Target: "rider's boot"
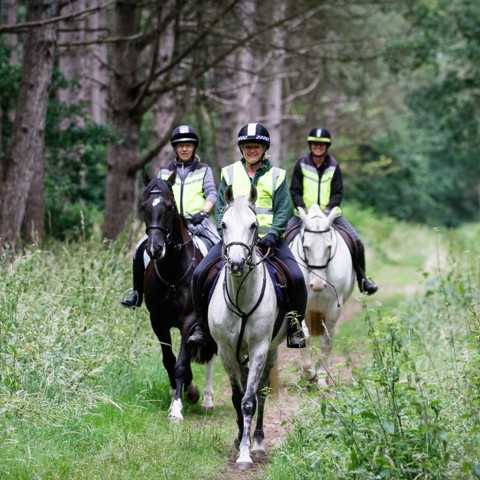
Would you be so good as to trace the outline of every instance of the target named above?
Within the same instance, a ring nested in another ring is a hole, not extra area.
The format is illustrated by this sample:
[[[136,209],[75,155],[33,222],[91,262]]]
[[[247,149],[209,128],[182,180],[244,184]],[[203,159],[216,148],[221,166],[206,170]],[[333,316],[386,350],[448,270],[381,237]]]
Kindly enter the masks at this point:
[[[306,340],[305,335],[301,327],[301,322],[296,319],[290,319],[289,321],[287,333],[287,348],[306,348]]]
[[[365,271],[366,267],[364,247],[362,241],[357,241],[357,248],[358,250],[357,257],[354,261],[354,268],[356,273],[358,286],[361,293],[367,295],[372,295],[378,290],[378,286],[374,283],[372,279],[366,276]]]
[[[205,329],[208,307],[203,297],[203,285],[198,285],[203,282],[199,280],[199,276],[197,272],[195,272],[192,280],[192,296],[196,318],[196,322],[192,327],[191,332],[187,340],[187,343],[193,345],[204,345],[206,338],[206,333]]]
[[[142,305],[143,297],[143,286],[144,270],[143,255],[143,251],[140,259],[138,254],[136,254],[133,261],[133,290],[129,290],[125,293],[121,303],[123,307],[134,309]],[[131,291],[130,295],[127,294]]]

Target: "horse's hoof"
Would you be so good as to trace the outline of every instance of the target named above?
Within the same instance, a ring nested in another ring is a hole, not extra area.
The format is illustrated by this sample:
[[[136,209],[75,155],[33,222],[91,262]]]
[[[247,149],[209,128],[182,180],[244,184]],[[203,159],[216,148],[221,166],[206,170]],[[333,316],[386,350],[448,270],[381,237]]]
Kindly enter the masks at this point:
[[[243,471],[252,468],[253,464],[253,462],[243,461],[239,462],[238,460],[237,462],[237,467],[241,470]]]
[[[201,407],[207,410],[212,410],[214,409],[214,405],[213,400],[209,398],[205,398],[202,402]]]
[[[177,414],[179,413],[173,414],[175,413],[170,413],[168,416],[168,420],[169,420],[172,422],[182,422],[184,419],[182,414]]]
[[[321,377],[320,376],[317,380],[316,385],[317,383],[317,388],[323,389],[324,388],[328,388],[329,385],[328,384],[326,379]]]
[[[193,404],[197,403],[200,398],[200,394],[198,388],[195,386],[189,386],[186,393],[187,397],[187,400],[192,404]]]
[[[262,455],[266,456],[267,453],[263,444],[261,444],[254,442],[251,448],[251,453],[256,454]]]

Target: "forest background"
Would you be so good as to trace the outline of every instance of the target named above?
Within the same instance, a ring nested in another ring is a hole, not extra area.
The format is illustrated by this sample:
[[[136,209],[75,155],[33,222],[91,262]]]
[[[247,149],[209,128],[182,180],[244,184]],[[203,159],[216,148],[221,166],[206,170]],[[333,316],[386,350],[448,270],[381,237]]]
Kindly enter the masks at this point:
[[[145,166],[154,173],[173,158],[168,136],[176,124],[190,123],[198,130],[201,140],[199,154],[218,173],[220,168],[240,157],[235,141],[239,127],[248,122],[261,122],[270,130],[272,161],[291,172],[296,158],[307,150],[306,138],[312,127],[327,127],[333,135],[332,153],[341,163],[345,182],[346,200],[402,220],[449,226],[478,220],[480,208],[479,114],[480,4],[472,0],[359,1],[285,0],[146,1],[128,0],[26,1],[0,0],[0,244],[7,247],[52,237],[72,240],[83,234],[101,236],[113,241],[138,213],[139,171]]]

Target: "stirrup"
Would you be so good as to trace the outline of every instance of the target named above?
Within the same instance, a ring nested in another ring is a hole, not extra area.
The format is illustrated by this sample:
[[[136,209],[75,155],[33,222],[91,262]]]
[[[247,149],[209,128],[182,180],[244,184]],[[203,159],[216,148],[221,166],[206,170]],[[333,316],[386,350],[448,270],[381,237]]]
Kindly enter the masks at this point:
[[[132,289],[129,289],[124,293],[123,298],[121,301],[121,305],[127,308],[136,309],[134,308],[140,307],[142,303],[142,299],[140,295],[137,291]],[[128,293],[131,292],[129,296],[127,298]]]
[[[289,332],[287,336],[287,347],[290,348],[305,348],[306,346],[306,340],[304,332],[301,330],[299,330],[295,332]]]
[[[187,344],[190,344],[201,345],[205,343],[205,335],[203,331],[203,329],[199,323],[198,323],[193,326],[193,327],[189,336],[187,340]]]

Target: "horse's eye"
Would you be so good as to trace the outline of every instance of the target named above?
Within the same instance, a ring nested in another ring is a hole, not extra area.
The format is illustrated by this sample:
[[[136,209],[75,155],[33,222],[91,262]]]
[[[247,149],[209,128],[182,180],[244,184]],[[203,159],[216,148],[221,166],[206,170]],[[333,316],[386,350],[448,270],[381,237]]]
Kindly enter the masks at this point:
[[[255,222],[250,226],[250,230],[253,231],[257,228],[257,223]]]
[[[223,221],[221,225],[221,226],[224,231],[226,228],[227,228],[225,223]]]

